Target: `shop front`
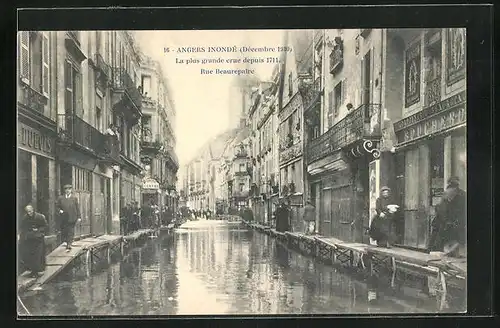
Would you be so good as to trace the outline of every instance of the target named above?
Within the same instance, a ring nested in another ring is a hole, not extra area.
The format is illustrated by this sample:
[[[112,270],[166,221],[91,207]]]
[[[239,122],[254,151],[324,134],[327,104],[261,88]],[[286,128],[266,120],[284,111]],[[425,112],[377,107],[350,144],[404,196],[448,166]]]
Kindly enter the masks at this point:
[[[46,216],[49,226],[49,234],[55,232],[55,203],[57,195],[57,170],[55,158],[55,123],[54,130],[33,122],[20,116],[18,123],[18,161],[17,165],[18,215],[18,220],[23,218],[25,212],[24,207],[29,204],[33,204],[34,210]]]
[[[404,219],[404,245],[424,249],[428,247],[431,220],[435,215],[435,206],[439,204],[448,179],[452,176],[459,177],[460,189],[467,190],[466,145],[466,113],[465,90],[417,113],[394,123],[394,129],[397,138],[396,171],[398,190],[403,199]]]
[[[114,187],[112,183],[114,173],[112,168],[104,164],[96,157],[75,149],[61,145],[58,149],[57,156],[59,166],[60,182],[59,186],[61,193],[65,184],[72,185],[74,194],[77,198],[79,202],[80,215],[81,221],[75,226],[75,236],[83,237],[91,235],[101,235],[113,232],[113,198],[112,198]]]

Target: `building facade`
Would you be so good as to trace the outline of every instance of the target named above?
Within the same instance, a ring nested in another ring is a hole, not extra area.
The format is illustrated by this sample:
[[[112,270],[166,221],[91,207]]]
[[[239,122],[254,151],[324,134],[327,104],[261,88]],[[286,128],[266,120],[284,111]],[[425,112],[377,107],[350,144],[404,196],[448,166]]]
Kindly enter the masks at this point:
[[[170,210],[177,211],[177,206],[176,178],[179,165],[175,150],[176,139],[174,129],[175,125],[175,109],[169,93],[168,82],[159,63],[146,56],[142,56],[140,74],[140,90],[142,94],[142,127],[141,161],[145,165],[147,179],[143,181],[142,200],[144,204],[156,204],[162,207],[167,206]]]
[[[461,29],[352,29],[314,31],[314,82],[307,87],[311,106],[305,105],[307,169],[311,196],[316,204],[318,229],[321,234],[355,242],[369,242],[365,232],[375,213],[375,202],[381,186],[389,186],[404,211],[404,219],[400,243],[411,247],[427,249],[431,220],[435,214],[434,210],[450,176],[459,176],[461,187],[466,190],[466,148],[465,129],[466,125],[465,72],[465,31]]]
[[[307,196],[307,177],[305,173],[304,150],[304,102],[302,90],[302,84],[304,80],[311,79],[313,55],[312,47],[313,39],[313,30],[295,30],[286,32],[285,44],[294,50],[285,54],[282,80],[281,107],[278,115],[279,119],[279,157],[280,179],[280,196],[286,197],[291,208],[291,216],[290,220],[293,231],[301,231],[303,227],[302,219],[304,203]]]
[[[81,220],[76,227],[76,235],[81,236],[120,233],[119,222],[121,208],[127,204],[135,202],[140,206],[143,171],[140,158],[141,127],[143,96],[139,87],[141,83],[141,55],[132,34],[125,31],[23,31],[18,33],[18,63],[17,96],[18,126],[18,213],[21,218],[26,205],[32,203],[36,210],[46,216],[50,227],[47,239],[51,247],[57,245],[55,221],[55,202],[64,184],[71,184],[75,195],[79,199]],[[176,165],[174,128],[172,123],[171,131],[163,132],[168,137],[167,150],[170,155],[168,182],[170,186],[175,184]],[[167,99],[164,104],[168,122],[175,122],[173,107]]]
[[[270,82],[261,82],[260,88],[254,93],[254,102],[249,111],[249,121],[252,128],[252,137],[251,158],[253,166],[252,175],[252,183],[250,193],[251,205],[256,222],[269,223],[277,203],[279,194],[278,147],[278,119],[281,73],[281,66],[277,65],[274,70]]]

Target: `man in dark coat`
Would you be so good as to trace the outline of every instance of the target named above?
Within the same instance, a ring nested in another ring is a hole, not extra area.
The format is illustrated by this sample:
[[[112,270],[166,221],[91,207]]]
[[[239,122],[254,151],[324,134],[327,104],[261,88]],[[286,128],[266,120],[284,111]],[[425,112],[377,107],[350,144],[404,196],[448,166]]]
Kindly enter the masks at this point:
[[[385,186],[381,188],[381,195],[376,201],[376,216],[374,217],[370,226],[370,237],[377,241],[377,246],[384,246],[388,247],[395,242],[396,238],[394,224],[398,214],[396,213],[399,206],[395,207],[396,203],[391,193],[391,189]]]
[[[35,212],[32,205],[28,205],[24,208],[26,213],[21,223],[20,230],[21,252],[21,259],[25,267],[30,271],[32,276],[35,277],[45,270],[45,244],[44,237],[48,226],[44,215]]]
[[[276,210],[276,230],[279,232],[284,232],[289,230],[289,210],[283,199],[281,199],[278,207]]]
[[[68,184],[63,187],[64,189],[64,195],[59,196],[56,203],[56,208],[59,220],[59,224],[61,233],[61,238],[62,242],[66,243],[66,251],[69,252],[70,251],[74,236],[74,231],[76,222],[81,222],[78,200],[72,193],[72,186]]]
[[[453,177],[448,180],[448,184],[441,201],[436,210],[436,215],[431,225],[432,229],[429,247],[431,251],[443,251],[449,255],[454,256],[458,255],[458,250],[460,245],[465,245],[466,217],[466,193],[459,186],[458,178]]]

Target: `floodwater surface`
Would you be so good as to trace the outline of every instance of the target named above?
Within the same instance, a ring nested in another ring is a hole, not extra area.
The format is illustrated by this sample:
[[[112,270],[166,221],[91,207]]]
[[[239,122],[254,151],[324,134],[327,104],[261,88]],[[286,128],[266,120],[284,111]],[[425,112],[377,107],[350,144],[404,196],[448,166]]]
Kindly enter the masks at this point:
[[[94,272],[89,276],[82,270],[62,275],[39,291],[23,295],[21,300],[32,315],[211,315],[238,314],[251,315],[268,314],[311,314],[424,313],[437,312],[437,300],[408,295],[396,295],[379,291],[376,304],[368,302],[368,285],[364,281],[288,249],[267,235],[248,230],[239,224],[214,221],[198,221],[189,223],[176,231],[147,241],[142,247],[131,250],[122,260]]]

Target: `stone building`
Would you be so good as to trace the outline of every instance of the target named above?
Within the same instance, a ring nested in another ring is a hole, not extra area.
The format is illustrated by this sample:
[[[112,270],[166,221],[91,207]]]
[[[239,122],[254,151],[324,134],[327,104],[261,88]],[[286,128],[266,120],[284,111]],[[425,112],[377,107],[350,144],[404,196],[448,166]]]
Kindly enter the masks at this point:
[[[459,176],[463,190],[466,189],[465,102],[465,31],[461,29],[352,29],[315,31],[314,44],[315,69],[314,84],[310,87],[313,104],[305,111],[307,165],[311,197],[315,200],[320,233],[349,241],[368,242],[368,238],[364,233],[374,214],[375,201],[382,186],[388,185],[404,211],[403,244],[424,250],[427,246],[431,219],[449,176]]]
[[[253,166],[251,192],[251,205],[254,215],[256,221],[265,223],[269,222],[275,209],[279,193],[278,146],[278,118],[281,75],[280,65],[277,65],[274,70],[270,82],[261,82],[259,89],[254,94],[253,103],[249,111],[249,122],[252,129],[251,138],[251,158]]]
[[[166,206],[174,212],[177,208],[176,186],[177,180],[177,173],[179,166],[175,148],[176,141],[175,132],[175,110],[171,95],[169,91],[168,81],[159,63],[144,55],[141,60],[141,82],[140,86],[143,98],[142,105],[142,130],[141,159],[146,168],[146,175],[148,179],[143,185],[143,203],[154,203],[161,206]],[[152,186],[158,185],[158,188],[145,188],[145,184]]]
[[[77,224],[76,232],[78,236],[118,233],[118,222],[121,202],[140,200],[140,183],[139,144],[140,136],[136,131],[141,115],[141,96],[137,88],[138,50],[131,35],[123,31],[70,31],[26,32],[19,32],[18,98],[19,150],[18,172],[20,215],[23,205],[29,203],[46,216],[53,232],[55,219],[54,206],[56,196],[61,193],[63,184],[72,184],[74,191],[80,202],[81,222]],[[118,125],[118,136],[108,131],[109,124]]]
[[[307,192],[307,177],[305,173],[304,160],[304,101],[302,93],[302,83],[312,78],[313,58],[313,30],[291,30],[286,32],[285,44],[294,50],[285,54],[282,82],[281,103],[279,114],[279,157],[280,179],[280,196],[286,197],[291,207],[291,215],[292,231],[302,230],[302,215],[305,198],[303,194]]]

